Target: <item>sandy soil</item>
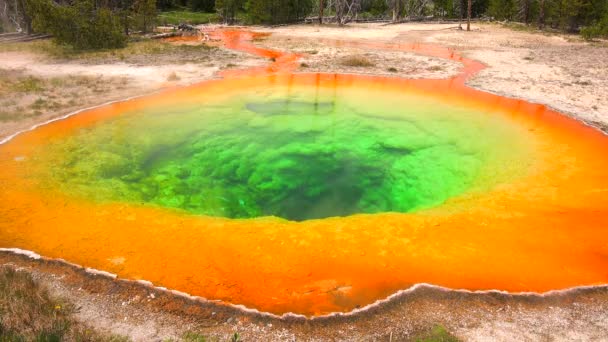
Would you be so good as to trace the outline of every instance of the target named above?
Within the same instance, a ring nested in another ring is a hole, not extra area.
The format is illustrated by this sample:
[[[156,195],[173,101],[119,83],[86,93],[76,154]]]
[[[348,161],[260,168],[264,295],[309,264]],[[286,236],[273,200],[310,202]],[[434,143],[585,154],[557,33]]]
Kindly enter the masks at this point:
[[[83,270],[49,261],[36,261],[0,252],[0,264],[10,264],[27,269],[51,288],[55,293],[68,298],[81,307],[79,319],[102,329],[143,341],[178,338],[189,330],[224,339],[238,331],[245,340],[288,341],[292,340],[397,341],[408,340],[440,323],[460,339],[468,341],[540,341],[608,341],[608,288],[602,287],[544,297],[514,296],[502,294],[475,294],[426,288],[401,295],[371,310],[350,316],[310,320],[273,318],[244,312],[218,303],[193,301],[138,284],[87,275]],[[350,46],[343,42],[432,43],[451,47],[468,57],[484,62],[488,67],[467,83],[483,90],[546,104],[604,130],[608,127],[608,44],[583,42],[574,37],[514,31],[494,25],[473,25],[473,33],[454,30],[454,25],[424,24],[381,25],[371,24],[347,27],[292,26],[255,29],[272,33],[271,37],[255,42],[261,46],[303,53],[297,72],[335,72],[371,74],[416,78],[445,78],[457,74],[460,66],[454,62],[402,52],[389,52]],[[78,76],[104,82],[86,82],[74,89],[68,81],[64,90],[81,94],[76,103],[62,103],[37,115],[0,122],[0,137],[73,110],[113,100],[146,93],[177,85],[184,85],[216,77],[219,70],[233,64],[238,66],[259,65],[266,61],[244,54],[224,51],[209,56],[209,62],[193,62],[172,57],[158,60],[128,60],[121,62],[110,60],[56,62],[32,52],[0,52],[0,66],[13,80],[31,76],[48,79]],[[361,56],[371,62],[369,66],[349,66],[341,62],[352,56]],[[18,98],[26,106],[40,95]],[[64,88],[58,87],[51,95],[59,97]],[[0,101],[8,100],[3,94]]]

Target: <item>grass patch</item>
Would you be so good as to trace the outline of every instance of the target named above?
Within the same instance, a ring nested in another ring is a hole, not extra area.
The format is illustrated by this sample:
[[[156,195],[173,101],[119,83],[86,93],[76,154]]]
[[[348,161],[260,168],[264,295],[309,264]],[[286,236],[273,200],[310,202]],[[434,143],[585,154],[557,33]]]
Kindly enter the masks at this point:
[[[199,333],[193,332],[187,332],[182,336],[180,341],[187,342],[242,342],[240,334],[236,332],[227,338],[211,338]],[[165,341],[166,342],[173,341],[171,340]]]
[[[36,77],[30,76],[22,72],[5,69],[0,69],[0,96],[9,101],[4,101],[4,105],[16,104],[14,98],[10,98],[10,94],[15,93],[40,93],[45,91],[48,87],[44,79]]]
[[[418,334],[411,340],[417,342],[460,342],[460,340],[447,331],[442,325],[436,325],[429,330]]]
[[[537,33],[543,32],[539,30],[535,24],[525,25],[527,24],[517,22],[509,21],[510,22],[500,23],[503,26],[516,31],[524,32]]]
[[[490,24],[496,24],[503,27],[516,31],[531,33],[536,34],[541,34],[546,36],[563,35],[567,35],[566,39],[568,40],[568,37],[577,37],[577,35],[569,34],[557,28],[552,28],[547,25],[541,30],[538,27],[536,22],[528,24],[510,21],[511,22],[495,22]],[[575,39],[570,42],[575,42],[581,40]]]
[[[142,40],[144,41],[135,42],[128,44],[125,48],[114,50],[106,50],[94,52],[79,53],[75,53],[72,51],[67,51],[67,57],[71,58],[97,60],[117,59],[121,60],[125,60],[132,56],[136,57],[147,56],[152,57],[152,56],[169,54],[196,53],[205,52],[214,48],[201,44],[193,45],[177,44],[173,44],[157,40]]]
[[[198,333],[190,332],[188,332],[182,336],[182,340],[185,342],[208,342],[211,340],[209,339],[205,335]]]
[[[38,110],[46,107],[47,106],[47,102],[45,99],[39,98],[30,106],[34,109],[36,109]]]
[[[17,82],[12,85],[12,90],[19,92],[39,92],[44,90],[44,83],[41,79],[31,76],[29,76]]]
[[[339,63],[345,66],[358,67],[373,67],[375,64],[367,58],[364,56],[356,55],[352,55],[354,56],[348,56],[344,58]]]
[[[443,70],[443,67],[438,65],[435,65],[428,67],[427,70],[432,71],[439,71]]]
[[[129,341],[123,337],[102,335],[77,323],[72,316],[75,311],[74,306],[66,302],[51,297],[46,289],[37,282],[27,273],[15,270],[4,266],[0,271],[0,341],[62,341],[66,340],[79,341]]]
[[[181,54],[201,54],[217,48],[203,44],[190,45],[182,44],[173,44],[159,40],[146,39],[144,40],[130,42],[125,48],[94,51],[77,51],[67,46],[58,45],[49,40],[36,41],[19,43],[12,43],[0,44],[0,52],[14,52],[16,51],[38,53],[54,59],[67,60],[92,61],[125,61],[132,57],[141,57],[146,58],[161,55],[170,54],[178,56]]]
[[[397,69],[393,67],[390,67],[386,70],[389,72],[396,73],[398,70]]]
[[[84,95],[105,93],[112,88],[124,88],[122,80],[113,78],[107,79],[96,77],[74,75],[48,78],[31,76],[21,70],[0,69],[0,122],[18,121],[77,106]]]
[[[174,11],[159,12],[158,16],[158,22],[163,25],[178,25],[184,23],[193,25],[219,22],[220,18],[217,13],[196,12],[184,10],[178,10]]]

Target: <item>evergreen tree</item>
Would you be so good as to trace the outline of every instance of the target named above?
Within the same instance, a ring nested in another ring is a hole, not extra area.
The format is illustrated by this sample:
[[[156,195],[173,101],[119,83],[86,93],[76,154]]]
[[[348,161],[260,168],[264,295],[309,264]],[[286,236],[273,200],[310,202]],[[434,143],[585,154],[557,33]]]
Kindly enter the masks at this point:
[[[257,24],[269,24],[273,25],[294,22],[307,16],[312,10],[313,5],[311,0],[248,0],[245,7],[247,12],[247,18],[250,23]]]
[[[216,0],[215,4],[216,10],[222,19],[225,24],[231,24],[235,23],[236,15],[240,9],[241,10],[244,4],[243,0]]]
[[[583,29],[581,33],[585,39],[591,39],[599,37],[608,38],[608,14],[605,14],[601,20],[594,24],[590,26]]]
[[[513,20],[515,12],[515,4],[513,0],[489,0],[488,14],[495,19],[500,20]]]
[[[58,5],[49,0],[27,0],[27,11],[32,16],[35,29],[39,32],[46,32],[51,33],[57,43],[71,46],[79,50],[111,48],[121,47],[126,44],[126,38],[122,33],[119,17],[107,8],[96,8],[95,2],[91,0],[76,0],[70,5]]]
[[[134,15],[137,28],[145,33],[150,32],[155,24],[156,14],[156,0],[136,0],[134,7]]]
[[[194,11],[209,12],[207,13],[213,12],[213,11],[215,7],[215,0],[190,0],[190,4],[189,5],[191,10]]]
[[[174,0],[157,0],[156,2],[156,6],[158,10],[163,11],[165,11],[175,7],[176,4],[175,4]]]

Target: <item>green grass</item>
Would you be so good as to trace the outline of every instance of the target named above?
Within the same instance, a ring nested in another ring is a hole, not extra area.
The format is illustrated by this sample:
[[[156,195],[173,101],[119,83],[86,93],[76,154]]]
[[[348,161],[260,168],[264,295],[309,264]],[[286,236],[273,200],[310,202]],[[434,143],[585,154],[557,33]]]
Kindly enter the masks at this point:
[[[195,332],[188,332],[181,336],[180,341],[185,342],[242,342],[240,334],[236,332],[228,337],[219,338],[217,337],[209,337],[203,334]],[[173,342],[173,340],[165,340],[165,342]]]
[[[460,340],[447,331],[442,325],[436,325],[428,331],[423,332],[411,339],[416,342],[459,342]]]
[[[188,332],[182,336],[182,341],[187,342],[210,342],[209,338],[202,334],[193,332]]]
[[[217,22],[220,20],[219,16],[215,13],[195,12],[186,10],[177,10],[173,11],[160,12],[158,15],[158,23],[162,25],[178,25],[182,23],[191,24],[191,25],[204,24],[215,22]]]
[[[26,92],[39,92],[44,90],[44,83],[41,79],[31,76],[29,76],[12,85],[13,91]]]
[[[100,334],[77,323],[73,318],[76,308],[71,304],[51,296],[46,288],[33,279],[30,274],[7,267],[3,267],[0,271],[0,341],[90,341],[129,341],[124,337]]]

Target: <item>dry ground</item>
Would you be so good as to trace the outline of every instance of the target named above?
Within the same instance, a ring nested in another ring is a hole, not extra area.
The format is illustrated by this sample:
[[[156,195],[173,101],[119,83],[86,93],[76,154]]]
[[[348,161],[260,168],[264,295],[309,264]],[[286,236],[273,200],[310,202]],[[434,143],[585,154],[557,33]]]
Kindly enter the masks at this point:
[[[143,341],[183,338],[185,333],[195,331],[224,341],[238,331],[245,341],[264,340],[289,341],[293,340],[408,341],[440,324],[463,341],[608,341],[608,290],[604,287],[548,297],[536,297],[446,292],[434,289],[423,289],[402,295],[369,311],[352,316],[307,321],[278,319],[252,314],[209,302],[197,303],[140,285],[87,275],[69,266],[34,261],[0,252],[0,263],[25,268],[50,288],[53,294],[68,298],[80,307],[77,318],[100,329]],[[459,65],[454,62],[403,52],[389,52],[350,46],[343,42],[432,43],[451,47],[469,57],[485,63],[488,67],[469,81],[469,85],[483,90],[546,104],[602,129],[608,128],[608,46],[606,42],[586,43],[573,36],[551,35],[513,30],[490,24],[474,25],[473,32],[458,31],[450,24],[414,24],[386,25],[370,24],[345,27],[292,26],[255,29],[273,33],[268,39],[257,41],[257,45],[303,53],[297,71],[359,73],[414,78],[446,78],[458,73]],[[161,43],[140,43],[119,53],[66,55],[38,42],[22,45],[0,45],[0,137],[77,109],[135,95],[139,95],[178,85],[184,85],[216,77],[218,71],[228,67],[239,68],[267,63],[259,58],[214,47],[178,47]]]
[[[383,50],[373,50],[368,48],[347,46],[340,40],[310,36],[305,32],[295,31],[300,35],[295,35],[290,31],[284,32],[285,28],[273,30],[273,34],[266,39],[257,42],[258,46],[297,53],[302,55],[296,72],[323,72],[377,75],[393,77],[418,78],[446,78],[457,74],[460,67],[459,63],[443,59],[418,55],[410,52],[406,52]],[[310,29],[307,25],[303,29]],[[365,40],[356,40],[360,42]]]
[[[459,31],[454,24],[422,24],[391,25],[365,24],[350,27],[285,26],[271,30],[273,34],[260,44],[265,46],[291,48],[295,51],[307,53],[301,62],[308,64],[310,68],[300,68],[299,71],[333,71],[390,75],[411,78],[443,78],[455,75],[459,71],[456,63],[435,58],[421,57],[412,53],[377,51],[346,47],[340,43],[345,41],[400,43],[424,43],[437,44],[455,49],[466,57],[483,62],[488,67],[467,83],[472,87],[507,96],[521,98],[548,105],[560,111],[603,129],[608,126],[608,42],[586,42],[575,36],[560,35],[509,29],[496,24],[477,24],[472,26],[472,32]],[[350,67],[342,65],[341,60],[346,55],[364,55],[374,64],[370,67]],[[392,67],[397,71],[388,71]]]
[[[76,110],[130,97],[147,94],[170,87],[187,85],[205,80],[216,78],[219,71],[229,68],[245,68],[262,64],[265,60],[250,55],[204,44],[172,43],[157,41],[144,41],[130,44],[127,48],[114,51],[76,54],[53,46],[49,40],[23,43],[0,43],[0,139],[13,133],[30,127],[34,124],[65,115]]]

